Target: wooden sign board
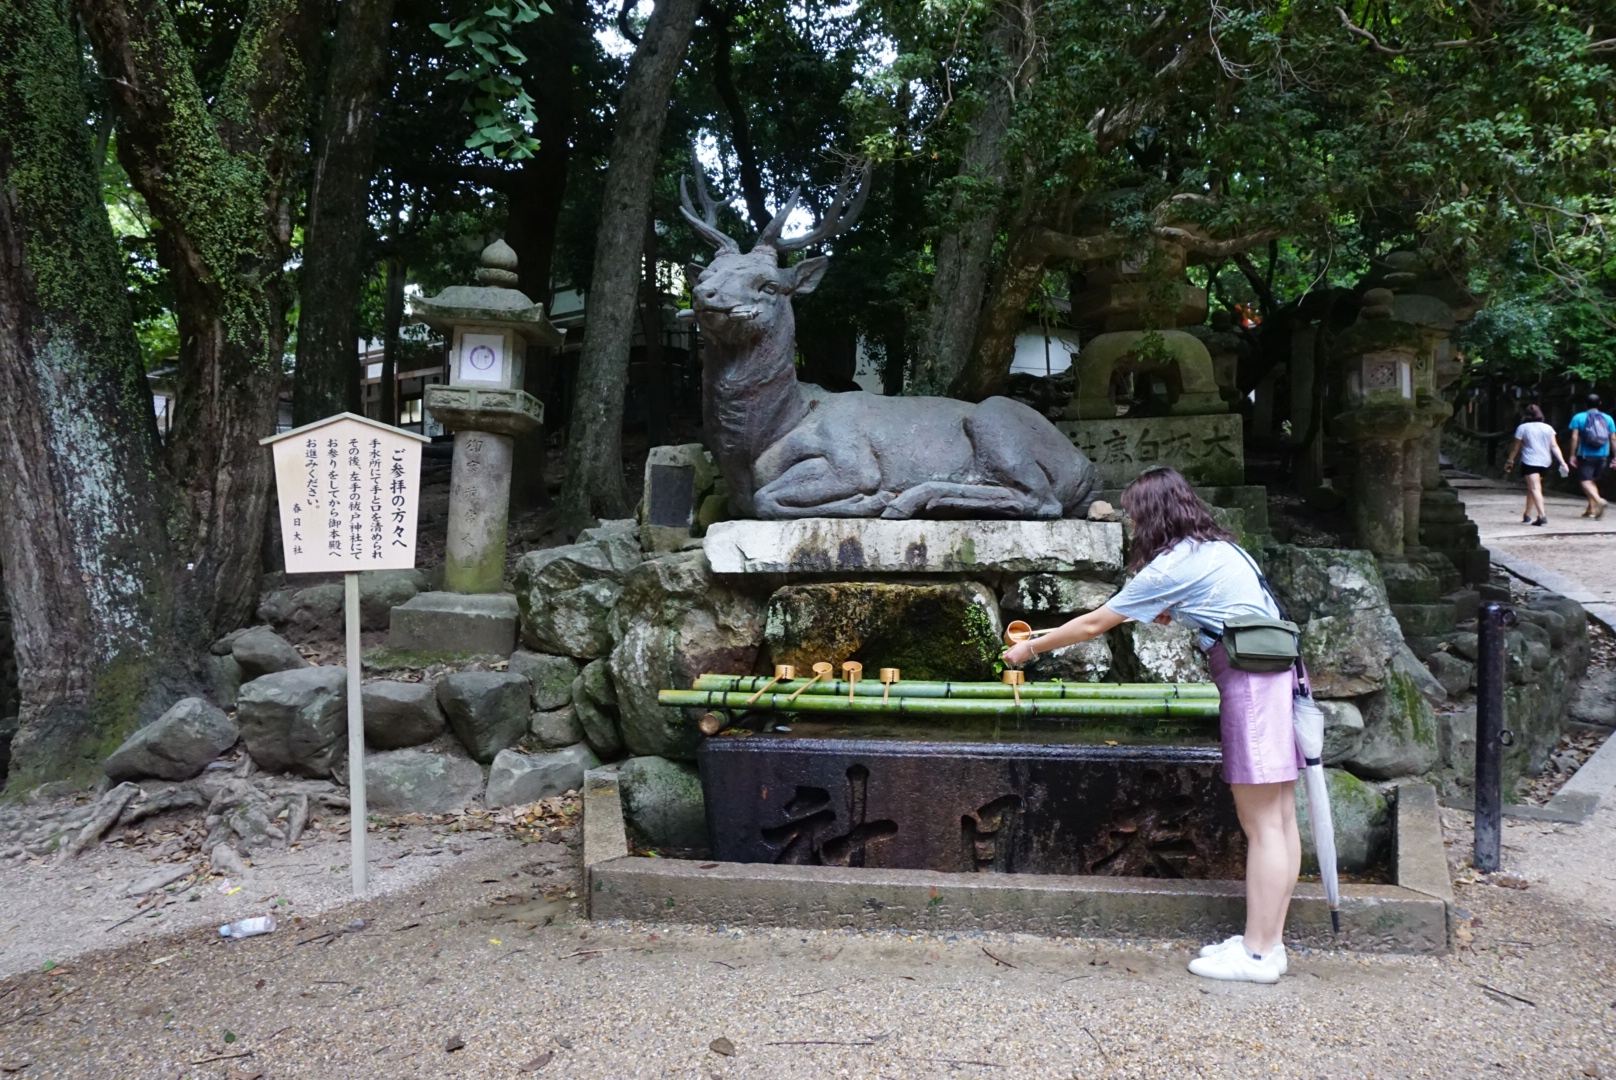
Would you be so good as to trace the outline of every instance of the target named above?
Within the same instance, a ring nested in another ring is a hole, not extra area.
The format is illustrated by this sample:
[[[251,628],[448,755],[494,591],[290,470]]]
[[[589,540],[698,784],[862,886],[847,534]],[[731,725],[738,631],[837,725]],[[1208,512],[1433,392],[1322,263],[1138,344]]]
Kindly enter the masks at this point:
[[[286,572],[292,574],[414,568],[420,481],[421,446],[428,438],[349,413],[342,413],[260,441],[273,449]]]

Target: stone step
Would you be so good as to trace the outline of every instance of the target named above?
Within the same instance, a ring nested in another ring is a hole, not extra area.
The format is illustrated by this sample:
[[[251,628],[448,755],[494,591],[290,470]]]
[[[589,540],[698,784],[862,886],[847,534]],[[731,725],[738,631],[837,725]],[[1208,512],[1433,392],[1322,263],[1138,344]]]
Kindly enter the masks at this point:
[[[1389,600],[1394,604],[1427,604],[1436,602],[1441,594],[1441,583],[1437,576],[1426,566],[1416,560],[1392,558],[1379,561],[1379,566]]]

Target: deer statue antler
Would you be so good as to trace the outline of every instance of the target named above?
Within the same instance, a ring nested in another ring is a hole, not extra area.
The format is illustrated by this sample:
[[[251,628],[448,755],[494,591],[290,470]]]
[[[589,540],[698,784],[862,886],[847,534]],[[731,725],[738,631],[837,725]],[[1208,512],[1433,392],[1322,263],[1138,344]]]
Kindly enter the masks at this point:
[[[796,250],[817,243],[848,230],[857,221],[870,193],[871,165],[867,160],[856,173],[850,170],[839,183],[836,194],[826,215],[813,230],[803,235],[782,239],[779,235],[789,217],[800,203],[801,188],[797,189],[783,207],[773,216],[760,235],[753,249],[768,248],[781,252]]]
[[[718,253],[739,252],[740,248],[737,242],[717,227],[717,205],[707,190],[702,165],[692,154],[695,169],[697,193],[703,208],[702,217],[696,214],[686,186],[687,177],[680,176],[681,212],[696,232],[713,245]]]

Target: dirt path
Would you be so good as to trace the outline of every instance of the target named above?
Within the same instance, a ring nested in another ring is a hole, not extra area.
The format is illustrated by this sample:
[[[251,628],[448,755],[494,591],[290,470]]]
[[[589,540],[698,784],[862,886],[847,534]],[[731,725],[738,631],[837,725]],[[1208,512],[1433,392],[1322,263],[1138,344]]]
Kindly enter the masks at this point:
[[[1150,947],[972,934],[939,937],[572,923],[566,886],[576,884],[576,861],[549,857],[538,844],[466,854],[457,869],[402,893],[340,908],[271,936],[224,943],[206,928],[148,940],[0,982],[0,1069],[29,1064],[25,1077],[397,1078],[562,1076],[579,1077],[1212,1077],[1616,1077],[1616,920],[1535,883],[1523,891],[1482,884],[1460,885],[1469,943],[1450,958],[1296,955],[1279,987],[1208,984],[1185,973],[1190,943]],[[1533,860],[1578,857],[1582,834],[1533,838]],[[364,931],[308,940],[363,917]],[[732,1056],[709,1049],[721,1037],[734,1045]]]
[[[1477,524],[1482,545],[1539,566],[1553,574],[1576,583],[1589,599],[1611,606],[1609,613],[1616,613],[1616,509],[1597,521],[1580,517],[1586,500],[1561,494],[1545,494],[1549,523],[1541,528],[1520,522],[1525,490],[1521,483],[1504,483],[1478,478],[1449,478],[1465,503],[1468,516]]]

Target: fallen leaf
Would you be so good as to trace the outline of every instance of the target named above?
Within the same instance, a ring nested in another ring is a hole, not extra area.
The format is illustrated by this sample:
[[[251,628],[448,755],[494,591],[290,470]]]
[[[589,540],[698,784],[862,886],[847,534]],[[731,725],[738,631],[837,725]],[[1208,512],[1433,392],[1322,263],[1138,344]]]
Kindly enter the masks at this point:
[[[168,962],[175,958],[178,954],[171,954],[169,955],[152,961],[150,966],[159,966]]]
[[[266,984],[266,979],[260,979],[256,981],[254,988],[257,989],[262,989]]]
[[[452,1036],[446,1041],[445,1048],[445,1052],[451,1053],[463,1049],[465,1045],[464,1040],[458,1036]]]
[[[264,1074],[262,1070],[254,1068],[231,1067],[226,1074],[226,1080],[261,1080]]]
[[[489,944],[497,946],[502,945],[502,941],[499,939],[493,939],[489,939]]]
[[[21,1062],[0,1062],[0,1072],[7,1073],[16,1073],[21,1071],[30,1067],[32,1061],[25,1061]]]
[[[518,1067],[520,1072],[535,1072],[545,1067],[554,1059],[554,1052],[546,1051]]]
[[[725,1056],[733,1056],[735,1053],[735,1047],[731,1040],[725,1037],[720,1037],[713,1040],[709,1045],[709,1049],[718,1054]]]
[[[1454,934],[1456,940],[1462,945],[1470,945],[1474,940],[1474,935],[1470,928],[1462,924],[1455,927]]]
[[[564,1049],[569,1050],[573,1049],[573,1044],[572,1040],[566,1037],[558,1035],[551,1036],[557,1044]]]

